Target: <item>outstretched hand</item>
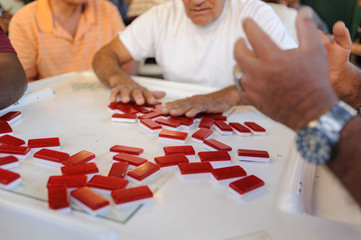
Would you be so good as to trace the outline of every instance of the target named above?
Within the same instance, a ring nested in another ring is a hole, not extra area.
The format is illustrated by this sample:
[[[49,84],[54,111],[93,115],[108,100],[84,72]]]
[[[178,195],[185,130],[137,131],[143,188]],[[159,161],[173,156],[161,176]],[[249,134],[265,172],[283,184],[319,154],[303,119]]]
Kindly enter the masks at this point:
[[[303,127],[312,120],[316,119],[330,108],[338,101],[330,83],[328,69],[327,56],[316,26],[312,19],[313,11],[307,7],[300,10],[297,18],[296,25],[298,31],[299,49],[281,50],[261,29],[252,19],[246,19],[243,24],[244,30],[251,45],[254,50],[249,49],[244,40],[239,40],[235,46],[234,55],[239,68],[245,73],[240,82],[244,90],[244,94],[249,103],[253,105],[259,110],[275,120],[280,122],[295,130]]]
[[[216,92],[211,93],[202,95],[195,95],[191,97],[170,102],[163,105],[162,114],[169,114],[175,116],[179,116],[184,115],[188,117],[193,117],[202,112],[207,113],[221,113],[226,111],[232,107],[240,103],[240,92],[235,86],[231,86]]]
[[[143,87],[129,78],[122,78],[122,80],[120,76],[113,76],[111,80],[110,79],[111,84],[111,88],[110,101],[113,102],[117,101],[117,98],[120,97],[123,103],[127,103],[133,99],[138,105],[142,105],[146,103],[151,104],[155,104],[156,100],[164,97],[165,93],[162,91],[150,91],[144,87]]]

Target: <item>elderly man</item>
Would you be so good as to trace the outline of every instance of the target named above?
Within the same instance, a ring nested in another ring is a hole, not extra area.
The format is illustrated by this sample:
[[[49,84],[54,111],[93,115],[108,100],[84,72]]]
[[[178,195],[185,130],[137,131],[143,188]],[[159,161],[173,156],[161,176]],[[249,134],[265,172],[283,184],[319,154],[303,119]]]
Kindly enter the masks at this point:
[[[150,57],[155,57],[162,70],[166,80],[192,83],[217,87],[223,89],[207,95],[199,95],[166,104],[163,109],[164,113],[169,113],[173,115],[184,115],[191,117],[200,112],[222,112],[237,104],[243,103],[238,91],[233,84],[233,67],[235,63],[233,56],[233,47],[237,39],[244,36],[242,25],[242,20],[248,16],[258,22],[263,28],[282,49],[296,48],[296,44],[288,34],[285,27],[270,6],[260,1],[254,0],[182,0],[172,0],[154,7],[139,17],[115,38],[98,52],[93,59],[93,67],[100,80],[106,85],[112,89],[111,96],[111,101],[115,101],[118,95],[125,104],[133,98],[137,104],[151,103],[165,95],[161,92],[151,92],[134,82],[119,66],[133,59],[138,61]]]
[[[297,131],[297,146],[301,155],[310,162],[316,164],[326,164],[359,204],[361,207],[361,150],[360,146],[361,136],[361,119],[353,108],[361,108],[361,71],[348,61],[351,44],[349,33],[342,22],[337,22],[333,28],[334,38],[329,38],[323,35],[322,42],[313,19],[312,9],[305,8],[300,11],[297,20],[297,27],[300,45],[299,49],[284,51],[278,48],[274,42],[250,19],[244,20],[244,28],[253,50],[249,49],[244,41],[240,40],[237,44],[234,52],[239,68],[243,70],[244,74],[241,80],[242,95],[253,105],[262,112],[274,119]],[[264,66],[261,70],[258,66]]]
[[[37,0],[26,5],[15,14],[10,23],[10,32],[9,36],[23,66],[27,77],[29,81],[41,79],[68,72],[90,69],[93,56],[102,46],[112,40],[117,33],[125,27],[118,11],[114,5],[108,1],[102,0]]]

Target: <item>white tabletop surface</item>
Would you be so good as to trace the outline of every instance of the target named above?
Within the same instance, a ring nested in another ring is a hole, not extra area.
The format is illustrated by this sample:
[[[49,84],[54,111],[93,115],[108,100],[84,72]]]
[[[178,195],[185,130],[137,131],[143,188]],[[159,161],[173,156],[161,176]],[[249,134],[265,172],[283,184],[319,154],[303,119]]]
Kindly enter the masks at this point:
[[[60,174],[60,170],[35,163],[31,157],[21,162],[20,166],[12,169],[22,175],[23,185],[14,190],[15,192],[0,190],[0,240],[17,239],[132,239],[136,240],[151,239],[231,239],[254,240],[340,239],[357,240],[361,239],[361,215],[359,209],[333,176],[324,168],[316,168],[305,163],[294,149],[294,132],[262,115],[251,107],[244,106],[234,108],[226,113],[229,121],[255,121],[267,129],[267,136],[240,137],[236,135],[222,136],[215,132],[214,137],[233,148],[231,155],[233,164],[241,165],[249,174],[253,174],[264,180],[266,191],[250,199],[242,200],[235,197],[228,192],[226,187],[214,183],[210,178],[188,181],[183,179],[174,171],[161,171],[155,183],[149,183],[154,193],[154,203],[150,206],[144,206],[132,214],[123,222],[101,217],[93,217],[77,209],[68,215],[50,210],[46,200],[46,183],[48,176]],[[59,137],[63,151],[72,155],[82,150],[86,150],[96,154],[96,162],[100,169],[100,174],[107,175],[111,164],[110,147],[117,144],[144,148],[144,157],[153,162],[154,157],[164,155],[163,146],[174,145],[160,142],[157,135],[148,133],[136,123],[113,123],[107,107],[109,103],[109,91],[100,84],[92,72],[86,71],[66,74],[30,84],[27,94],[16,105],[0,111],[0,115],[12,110],[22,111],[23,117],[12,125],[14,136],[27,140],[32,138]],[[163,90],[168,94],[162,102],[216,90],[208,87],[135,77],[137,81],[152,90]],[[238,148],[267,150],[272,158],[270,163],[238,162],[236,154]],[[206,150],[199,144],[192,142],[188,137],[187,144],[192,144],[197,152]],[[114,214],[122,215],[122,210],[112,210]],[[196,131],[195,127],[186,131],[190,134]]]

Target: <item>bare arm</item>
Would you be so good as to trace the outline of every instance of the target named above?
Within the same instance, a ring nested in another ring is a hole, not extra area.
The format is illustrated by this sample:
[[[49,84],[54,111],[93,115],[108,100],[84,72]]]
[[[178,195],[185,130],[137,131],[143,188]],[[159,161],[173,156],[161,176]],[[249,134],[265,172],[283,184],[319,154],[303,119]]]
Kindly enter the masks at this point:
[[[19,61],[16,54],[12,52],[2,52],[0,55],[0,110],[7,107],[19,100],[24,93],[27,87],[27,82],[25,74],[20,62]]]
[[[228,87],[212,93],[201,95],[195,95],[188,98],[166,103],[163,107],[162,113],[166,114],[170,114],[176,116],[185,115],[188,117],[193,117],[201,112],[212,113],[219,113],[224,112],[236,105],[243,104],[246,102],[242,97],[243,96],[237,88],[233,84],[233,86]]]
[[[111,101],[116,101],[117,97],[121,97],[122,102],[127,103],[133,98],[137,104],[142,105],[146,101],[151,104],[154,103],[156,98],[160,98],[164,96],[164,93],[158,92],[150,92],[145,88],[133,81],[127,73],[122,68],[123,65],[128,63],[133,60],[130,54],[118,37],[115,37],[110,43],[106,45],[97,52],[93,59],[93,68],[96,74],[102,83],[112,89],[110,97]]]

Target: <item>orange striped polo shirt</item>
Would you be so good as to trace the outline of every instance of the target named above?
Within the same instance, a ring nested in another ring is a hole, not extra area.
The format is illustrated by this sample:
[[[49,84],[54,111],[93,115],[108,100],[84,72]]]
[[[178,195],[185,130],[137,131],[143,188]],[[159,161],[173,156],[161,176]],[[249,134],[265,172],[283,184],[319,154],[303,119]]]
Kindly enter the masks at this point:
[[[38,0],[24,6],[15,14],[10,23],[9,36],[12,43],[25,70],[27,78],[30,80],[40,79],[72,71],[91,69],[91,63],[94,55],[101,47],[109,42],[117,35],[118,31],[124,29],[124,25],[117,9],[113,4],[105,0],[89,0],[85,6],[79,23],[75,37],[68,33],[57,21],[52,14],[49,0]]]

